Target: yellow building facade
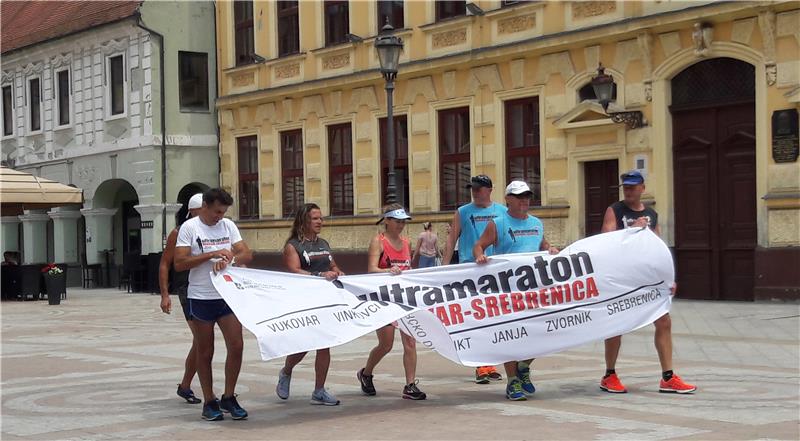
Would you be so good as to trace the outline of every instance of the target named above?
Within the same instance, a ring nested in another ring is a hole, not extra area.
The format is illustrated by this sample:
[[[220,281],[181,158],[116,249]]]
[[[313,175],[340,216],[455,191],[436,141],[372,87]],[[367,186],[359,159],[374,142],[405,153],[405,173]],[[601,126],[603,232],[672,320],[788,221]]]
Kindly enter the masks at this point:
[[[485,174],[495,181],[494,201],[502,202],[504,185],[513,178],[511,145],[517,116],[531,117],[525,133],[537,182],[540,200],[531,212],[543,220],[549,241],[561,247],[594,232],[608,202],[619,199],[618,174],[635,167],[648,177],[645,198],[658,211],[662,236],[676,252],[678,280],[690,288],[687,297],[721,299],[794,298],[800,296],[800,279],[785,275],[800,264],[800,169],[792,148],[800,99],[800,10],[797,2],[698,2],[662,1],[508,2],[480,0],[453,11],[432,1],[389,2],[404,43],[394,95],[394,114],[405,121],[407,202],[414,218],[407,233],[415,238],[423,221],[433,221],[443,242],[445,225],[452,217],[450,190],[443,191],[443,182],[452,182],[443,143],[448,143],[442,120],[450,109],[466,109],[469,125],[462,133],[468,154],[455,176]],[[386,116],[386,95],[374,44],[381,25],[383,5],[375,1],[328,2],[301,1],[286,15],[285,3],[269,1],[217,2],[217,23],[221,183],[238,202],[230,211],[251,248],[273,257],[282,249],[291,223],[284,206],[301,184],[303,201],[317,203],[327,217],[324,235],[336,251],[364,256],[381,208],[385,181],[380,152],[380,120]],[[616,95],[607,112],[640,112],[645,125],[634,128],[613,121],[591,94],[589,86],[601,62],[616,84]],[[347,180],[331,161],[341,161],[342,151],[350,155]],[[290,138],[301,145],[292,150],[303,166],[285,162]],[[286,43],[287,23],[297,22],[296,43]],[[351,187],[352,199],[343,204],[337,183]],[[776,153],[775,119],[782,121],[781,149]],[[525,102],[529,112],[510,115],[512,102]],[[346,25],[346,41],[331,42],[331,36],[342,29]],[[350,136],[348,150],[338,144],[343,133]],[[331,127],[349,127],[347,132],[332,132]]]

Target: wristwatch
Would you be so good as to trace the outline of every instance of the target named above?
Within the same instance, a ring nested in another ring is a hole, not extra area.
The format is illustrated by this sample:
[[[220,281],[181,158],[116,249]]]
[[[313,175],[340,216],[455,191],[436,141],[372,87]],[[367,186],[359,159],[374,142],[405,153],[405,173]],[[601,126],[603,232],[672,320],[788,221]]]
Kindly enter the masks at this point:
[[[320,277],[321,275],[322,274],[318,271],[314,271],[316,272],[311,272],[312,277],[313,276]]]

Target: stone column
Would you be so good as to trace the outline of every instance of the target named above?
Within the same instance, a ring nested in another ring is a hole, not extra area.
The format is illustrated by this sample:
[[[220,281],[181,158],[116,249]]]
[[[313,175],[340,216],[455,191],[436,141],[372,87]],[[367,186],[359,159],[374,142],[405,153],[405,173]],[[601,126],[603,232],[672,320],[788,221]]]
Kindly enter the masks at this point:
[[[79,249],[77,239],[79,237],[78,230],[78,219],[82,216],[79,210],[72,208],[60,207],[52,210],[47,213],[54,223],[54,260],[58,263],[75,263],[79,262]]]
[[[86,236],[86,255],[88,264],[105,264],[101,251],[114,248],[113,232],[113,217],[116,213],[118,209],[96,208],[94,209],[81,209],[80,212],[85,216]]]
[[[176,220],[175,216],[177,212],[182,208],[182,204],[174,203],[172,204],[166,204],[166,208],[167,236],[176,226]]]
[[[18,216],[23,225],[23,264],[30,264],[47,263],[47,223],[50,218],[43,210],[25,210],[23,215]]]
[[[18,216],[2,216],[0,220],[2,227],[1,239],[2,243],[1,246],[3,252],[8,251],[20,251],[19,242],[19,232],[18,227],[20,220]]]
[[[162,251],[162,236],[163,208],[163,204],[143,204],[134,206],[134,207],[140,214],[142,224],[141,229],[141,235],[142,255],[146,255],[150,253],[157,253]]]

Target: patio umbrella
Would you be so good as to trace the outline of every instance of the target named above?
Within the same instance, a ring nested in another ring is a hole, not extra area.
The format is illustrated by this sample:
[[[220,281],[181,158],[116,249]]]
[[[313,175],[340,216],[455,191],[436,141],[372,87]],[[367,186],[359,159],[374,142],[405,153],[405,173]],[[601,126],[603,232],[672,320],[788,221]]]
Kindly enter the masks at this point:
[[[0,211],[3,216],[17,215],[22,214],[23,210],[44,209],[67,205],[78,205],[83,203],[83,195],[81,189],[62,184],[51,180],[37,177],[31,174],[5,167],[0,167]]]

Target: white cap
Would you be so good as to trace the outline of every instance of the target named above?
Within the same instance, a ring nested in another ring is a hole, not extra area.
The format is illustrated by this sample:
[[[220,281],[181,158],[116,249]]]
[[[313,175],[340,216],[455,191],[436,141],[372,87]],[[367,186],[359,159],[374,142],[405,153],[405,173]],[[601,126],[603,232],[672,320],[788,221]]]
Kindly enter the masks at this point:
[[[523,181],[512,181],[506,188],[505,195],[518,195],[526,193],[532,193],[531,189],[529,188],[528,184]]]
[[[202,207],[203,199],[203,195],[202,193],[198,193],[194,195],[190,198],[190,199],[187,206],[187,210],[197,209]],[[187,211],[187,217],[188,219],[191,214],[192,213],[188,212]]]

